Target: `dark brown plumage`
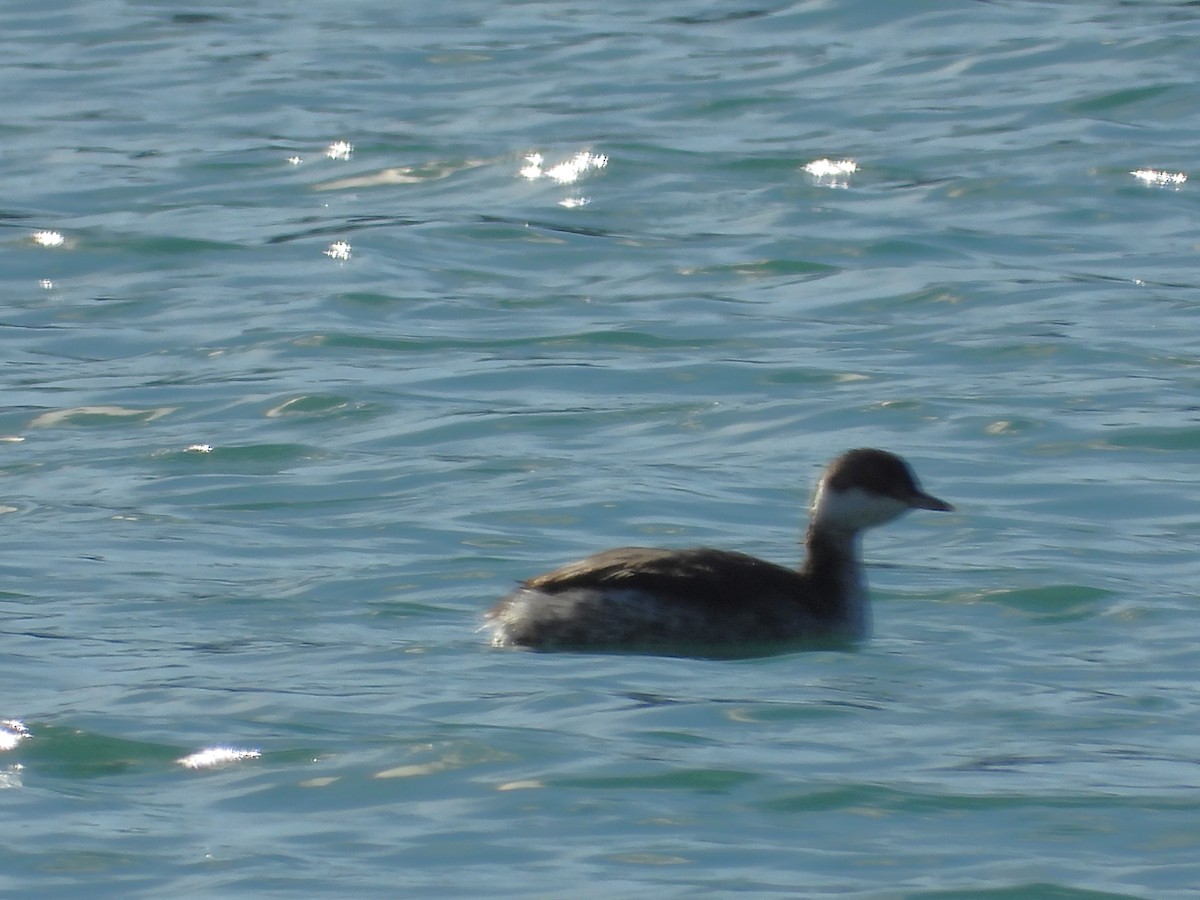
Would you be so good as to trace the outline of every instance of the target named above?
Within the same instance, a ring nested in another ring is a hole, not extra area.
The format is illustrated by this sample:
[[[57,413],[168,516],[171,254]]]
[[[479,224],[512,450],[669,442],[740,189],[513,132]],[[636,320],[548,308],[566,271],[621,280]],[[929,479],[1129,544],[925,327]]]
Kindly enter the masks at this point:
[[[887,522],[911,508],[950,510],[950,505],[922,491],[906,462],[885,450],[850,450],[829,465],[818,487],[805,540],[806,559],[798,571],[737,552],[705,548],[679,550],[629,547],[604,551],[525,581],[486,615],[495,644],[553,648],[665,649],[806,640],[850,639],[865,636],[869,617],[858,555],[859,534],[867,528]]]

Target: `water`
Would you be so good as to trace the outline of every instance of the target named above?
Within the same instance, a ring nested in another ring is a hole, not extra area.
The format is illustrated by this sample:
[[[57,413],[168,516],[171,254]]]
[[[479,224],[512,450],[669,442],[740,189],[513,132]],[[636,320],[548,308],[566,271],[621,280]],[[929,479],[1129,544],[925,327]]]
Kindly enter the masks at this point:
[[[1181,2],[617,4],[557,2],[200,4],[78,2],[59,9],[17,0],[6,7],[0,173],[5,403],[0,413],[6,544],[0,600],[3,733],[0,889],[24,896],[524,896],[1185,897],[1200,883],[1197,561],[1200,428],[1195,184],[1130,173],[1195,174],[1199,9]],[[826,459],[860,444],[900,451],[958,515],[915,515],[867,539],[877,636],[858,650],[727,661],[493,651],[476,631],[481,612],[518,578],[614,544],[719,545],[789,562],[808,490]],[[858,163],[848,176],[813,178],[803,166],[821,158]],[[225,764],[189,768],[178,761],[224,748]]]

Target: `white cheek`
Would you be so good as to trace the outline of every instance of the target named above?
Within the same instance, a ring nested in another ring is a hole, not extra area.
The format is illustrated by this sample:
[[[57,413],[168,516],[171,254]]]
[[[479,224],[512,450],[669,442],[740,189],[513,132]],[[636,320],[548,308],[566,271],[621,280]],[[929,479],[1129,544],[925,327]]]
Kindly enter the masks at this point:
[[[908,510],[908,505],[895,499],[853,489],[842,492],[826,490],[823,483],[818,488],[812,504],[811,514],[814,522],[854,530],[859,530],[883,524],[896,518]]]

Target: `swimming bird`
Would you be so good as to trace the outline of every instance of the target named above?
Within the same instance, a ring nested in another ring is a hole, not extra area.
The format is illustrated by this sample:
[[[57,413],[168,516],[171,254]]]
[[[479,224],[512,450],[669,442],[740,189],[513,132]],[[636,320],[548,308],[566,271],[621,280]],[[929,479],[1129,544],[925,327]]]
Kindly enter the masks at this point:
[[[521,646],[539,649],[580,649],[687,652],[786,642],[854,641],[869,635],[870,613],[859,548],[862,531],[891,521],[911,509],[953,511],[952,505],[925,492],[907,462],[885,450],[864,448],[847,451],[828,464],[814,494],[805,540],[806,556],[799,569],[791,569],[738,552],[707,548],[673,549],[626,547],[604,551],[525,581],[486,613],[485,627],[491,629],[493,646]]]

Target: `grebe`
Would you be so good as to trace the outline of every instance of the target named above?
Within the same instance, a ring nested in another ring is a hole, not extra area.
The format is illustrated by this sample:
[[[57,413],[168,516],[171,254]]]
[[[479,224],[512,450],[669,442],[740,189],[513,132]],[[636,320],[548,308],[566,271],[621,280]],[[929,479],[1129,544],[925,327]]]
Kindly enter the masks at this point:
[[[860,533],[893,520],[912,508],[952,512],[953,506],[923,491],[909,464],[896,455],[879,449],[852,449],[829,464],[815,489],[805,541],[806,558],[797,571],[741,553],[707,548],[677,550],[630,547],[607,550],[525,581],[485,614],[494,646],[523,646],[541,649],[691,650],[801,641],[850,641],[866,637],[870,629],[870,613],[859,551]]]

